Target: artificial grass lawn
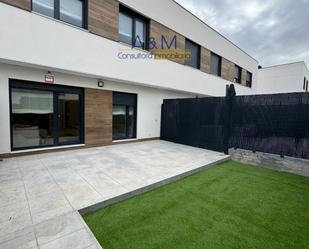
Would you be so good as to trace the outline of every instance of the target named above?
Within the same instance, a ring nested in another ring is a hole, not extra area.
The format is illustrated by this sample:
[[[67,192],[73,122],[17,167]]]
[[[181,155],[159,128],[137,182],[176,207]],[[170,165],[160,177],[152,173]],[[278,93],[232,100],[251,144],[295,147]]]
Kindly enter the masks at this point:
[[[84,216],[86,222],[104,249],[219,249],[243,249],[256,248],[263,249],[278,248],[309,249],[309,178],[269,170],[230,161],[217,166],[179,181]]]

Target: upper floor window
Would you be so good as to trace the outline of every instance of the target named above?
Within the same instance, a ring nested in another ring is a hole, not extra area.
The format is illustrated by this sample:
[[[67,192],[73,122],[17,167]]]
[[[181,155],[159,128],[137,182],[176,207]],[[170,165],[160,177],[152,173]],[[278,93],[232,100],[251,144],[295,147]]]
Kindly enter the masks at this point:
[[[210,69],[210,73],[214,75],[221,76],[221,64],[222,58],[218,55],[214,53],[211,53],[211,58]]]
[[[137,47],[145,49],[147,48],[147,36],[148,22],[145,18],[134,12],[122,6],[120,6],[119,21],[119,41],[120,41],[133,46],[133,47]]]
[[[235,66],[234,77],[234,81],[235,83],[239,83],[240,85],[241,81],[242,68],[236,65]]]
[[[85,0],[32,0],[32,10],[39,13],[52,17],[71,24],[76,26],[84,28],[85,26]]]
[[[303,88],[303,90],[306,90],[306,77],[304,77]]]
[[[185,64],[195,68],[200,69],[200,46],[197,44],[189,40],[186,40],[186,45],[185,43],[186,51],[187,51],[191,53],[191,59],[185,61]]]
[[[246,86],[248,87],[252,87],[252,73],[247,71],[246,82]]]

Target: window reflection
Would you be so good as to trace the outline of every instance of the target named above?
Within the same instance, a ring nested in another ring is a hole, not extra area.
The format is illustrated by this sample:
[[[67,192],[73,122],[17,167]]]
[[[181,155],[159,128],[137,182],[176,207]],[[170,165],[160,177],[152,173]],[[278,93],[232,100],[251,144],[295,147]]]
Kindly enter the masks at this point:
[[[48,91],[29,90],[23,89],[18,89],[12,88],[12,116],[13,148],[32,147],[44,145],[52,145],[54,140],[53,139],[53,93]]]

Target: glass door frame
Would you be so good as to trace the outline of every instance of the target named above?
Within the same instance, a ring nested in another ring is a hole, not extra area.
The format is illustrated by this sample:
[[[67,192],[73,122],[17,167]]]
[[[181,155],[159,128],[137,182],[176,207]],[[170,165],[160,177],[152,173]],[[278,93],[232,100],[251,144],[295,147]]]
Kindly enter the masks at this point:
[[[10,135],[11,151],[15,151],[35,149],[48,148],[63,146],[73,145],[80,144],[84,144],[85,138],[84,117],[85,119],[84,110],[84,90],[83,88],[67,86],[37,82],[14,79],[9,79],[9,94],[10,128]],[[13,139],[13,126],[12,89],[16,89],[35,90],[51,92],[53,93],[53,135],[53,144],[49,145],[30,146],[14,148]],[[64,93],[79,94],[79,141],[73,142],[63,143],[59,143],[59,120],[58,113],[59,115],[58,104],[58,96],[60,93]]]
[[[126,118],[125,129],[126,135],[124,136],[115,136],[113,133],[112,137],[113,141],[124,140],[136,139],[137,135],[137,94],[121,92],[114,91],[113,94],[113,109],[115,105],[116,106],[121,106],[125,107],[126,111]],[[115,101],[115,97],[114,99],[115,94],[125,95],[129,96],[134,99],[133,103],[128,103],[122,102],[122,103]],[[133,127],[133,136],[129,136],[129,128],[128,124],[129,116],[129,111],[130,107],[133,107],[134,112],[134,116],[133,121],[134,122]]]

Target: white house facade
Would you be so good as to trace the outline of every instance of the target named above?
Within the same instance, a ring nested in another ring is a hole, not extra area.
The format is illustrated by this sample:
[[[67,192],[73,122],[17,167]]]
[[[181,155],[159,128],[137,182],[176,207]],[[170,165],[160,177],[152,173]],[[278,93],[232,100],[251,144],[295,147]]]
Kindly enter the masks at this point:
[[[4,155],[56,148],[83,146],[101,146],[125,140],[153,139],[160,136],[160,124],[161,106],[163,99],[202,96],[225,96],[226,85],[234,82],[238,95],[254,94],[257,90],[258,62],[239,48],[173,1],[169,0],[146,1],[142,0],[56,0],[52,3],[46,0],[5,0],[0,3],[0,111],[0,155]],[[186,50],[190,52],[190,59],[186,58],[175,60],[173,56],[184,54]],[[169,60],[156,58],[156,55],[169,53]],[[136,46],[137,36],[140,46]]]

